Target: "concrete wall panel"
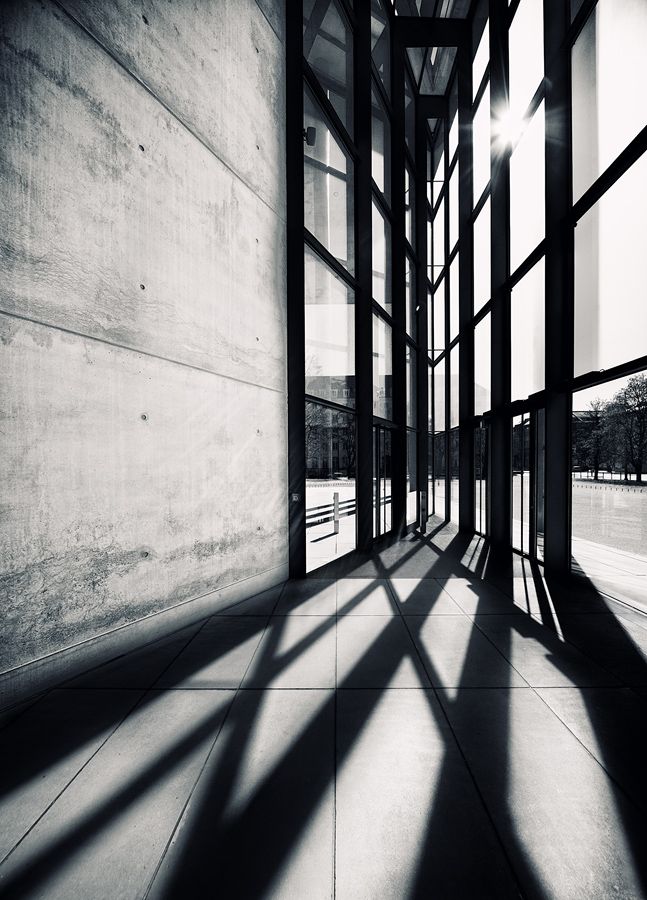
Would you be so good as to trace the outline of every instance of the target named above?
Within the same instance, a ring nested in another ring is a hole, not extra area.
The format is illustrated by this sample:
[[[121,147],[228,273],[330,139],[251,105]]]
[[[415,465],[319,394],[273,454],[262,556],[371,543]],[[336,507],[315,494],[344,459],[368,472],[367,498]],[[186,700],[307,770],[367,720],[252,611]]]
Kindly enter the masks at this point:
[[[62,6],[86,28],[214,150],[224,162],[281,216],[285,210],[284,161],[284,129],[276,129],[277,122],[284,122],[284,49],[269,23],[280,29],[283,12],[276,1],[263,3],[267,19],[253,0],[220,0],[216,2],[180,0],[162,3],[157,0],[62,0]]]
[[[5,237],[5,271],[0,287],[0,309],[277,389],[285,389],[285,229],[281,219],[54,5],[27,4],[20,16],[14,15],[2,37],[5,62],[13,76],[2,106],[5,139],[0,152],[0,228]]]
[[[0,536],[5,556],[0,595],[5,653],[0,671],[177,603],[286,563],[286,536],[284,398],[279,393],[159,360],[45,327],[0,315],[2,433],[5,437],[3,467],[13,491],[3,497]]]
[[[3,613],[3,670],[7,684],[32,661],[72,647],[76,667],[82,664],[84,642],[93,642],[96,665],[100,638],[134,622],[130,643],[152,632],[142,624],[155,618],[156,638],[166,622],[186,621],[214,606],[199,597],[243,597],[245,584],[267,587],[285,576],[287,557],[287,442],[285,290],[284,56],[279,19],[272,25],[253,0],[83,3],[28,0],[0,5],[0,388],[0,602]],[[28,675],[14,678],[13,696],[19,700],[20,683],[34,681]],[[282,14],[280,1],[271,0],[271,20]],[[103,643],[113,654],[116,637]]]

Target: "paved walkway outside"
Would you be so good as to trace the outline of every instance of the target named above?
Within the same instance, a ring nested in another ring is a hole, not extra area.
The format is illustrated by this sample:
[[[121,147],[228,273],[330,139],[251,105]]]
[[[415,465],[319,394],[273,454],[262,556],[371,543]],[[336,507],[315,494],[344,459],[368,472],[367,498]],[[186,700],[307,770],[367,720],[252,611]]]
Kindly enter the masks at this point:
[[[554,592],[517,557],[506,575],[482,579],[488,568],[482,540],[467,541],[446,526],[423,538],[414,536],[378,553],[344,560],[344,568],[275,589],[65,684],[7,721],[1,733],[3,786],[0,815],[0,896],[31,898],[331,898],[535,898],[573,900],[647,897],[647,781],[643,730],[647,709],[647,617],[579,590]]]

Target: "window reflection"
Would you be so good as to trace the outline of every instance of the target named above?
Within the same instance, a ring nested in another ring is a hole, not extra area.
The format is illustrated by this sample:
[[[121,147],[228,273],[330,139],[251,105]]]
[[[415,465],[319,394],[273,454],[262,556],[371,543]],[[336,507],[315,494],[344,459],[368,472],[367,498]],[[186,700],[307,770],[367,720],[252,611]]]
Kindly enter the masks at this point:
[[[413,263],[408,254],[406,258],[405,275],[405,300],[406,322],[406,331],[415,341],[417,333],[417,317],[416,312],[417,304],[416,295],[415,268]]]
[[[417,520],[417,501],[418,497],[417,490],[417,432],[407,431],[407,524],[414,524]]]
[[[373,314],[373,414],[384,419],[392,419],[392,336],[391,327],[378,316]]]
[[[312,68],[337,113],[351,135],[353,130],[353,60],[352,33],[336,0],[329,0],[325,3],[320,0],[303,0],[303,40],[304,56]]]
[[[417,422],[417,359],[415,350],[407,343],[406,350],[406,421],[408,426],[416,428]]]
[[[306,244],[304,257],[305,277],[305,393],[341,404],[355,406],[354,314],[354,293]]]
[[[372,213],[372,287],[373,299],[381,305],[387,312],[391,313],[391,228],[390,224],[381,212],[375,200],[373,200]]]
[[[382,194],[389,203],[391,196],[390,185],[390,170],[391,166],[390,149],[391,144],[390,125],[386,112],[376,90],[372,88],[372,156],[371,161],[372,177]]]
[[[304,143],[304,225],[338,261],[352,273],[354,272],[354,250],[353,167],[351,159],[333,135],[327,119],[307,90],[304,93],[304,129],[314,128],[314,144]]]
[[[390,37],[388,19],[382,0],[371,0],[371,46],[373,61],[377,69],[378,73],[388,95],[390,95]]]

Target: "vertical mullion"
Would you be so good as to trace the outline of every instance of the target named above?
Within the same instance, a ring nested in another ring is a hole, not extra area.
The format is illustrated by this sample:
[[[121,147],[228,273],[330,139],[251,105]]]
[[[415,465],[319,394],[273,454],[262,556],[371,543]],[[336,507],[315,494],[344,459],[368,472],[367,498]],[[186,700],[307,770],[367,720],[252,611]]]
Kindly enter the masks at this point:
[[[473,247],[471,217],[473,186],[472,157],[472,64],[471,39],[466,38],[458,50],[458,76],[459,174],[459,336],[459,526],[461,530],[473,531],[475,522],[474,451],[473,417],[474,413],[474,338],[472,288]]]
[[[362,3],[357,7],[354,52],[355,65],[354,80],[355,139],[358,155],[355,170],[355,234],[357,287],[355,295],[355,358],[357,447],[356,460],[357,544],[358,550],[367,550],[373,541],[373,502],[372,353],[372,186],[371,159],[372,126],[371,117],[371,37],[370,4]]]
[[[392,436],[393,469],[392,474],[392,524],[394,537],[406,533],[406,468],[407,464],[405,331],[406,327],[405,298],[405,177],[404,173],[405,155],[404,48],[400,40],[397,29],[393,29],[391,43],[392,103],[393,115],[391,136],[392,148],[391,158],[392,166],[391,188],[392,202],[392,310],[393,325],[392,338],[393,362],[393,417],[396,427]]]
[[[492,415],[490,437],[490,471],[489,494],[490,535],[493,552],[508,551],[511,545],[511,424],[507,406],[510,400],[510,360],[511,356],[510,293],[507,284],[509,264],[509,153],[507,147],[491,158],[491,183],[490,204],[491,226],[491,385]],[[508,6],[506,0],[490,0],[490,83],[491,117],[508,107]]]
[[[546,571],[562,576],[569,572],[571,551],[571,394],[563,385],[573,377],[573,326],[574,311],[573,288],[573,229],[568,223],[571,197],[570,156],[570,48],[566,41],[568,26],[566,5],[557,0],[544,0],[545,112],[546,231],[548,238],[545,257],[546,323],[545,345],[546,361],[545,476],[545,509],[544,558]]]
[[[302,59],[303,49],[302,20],[300,16],[288,16],[286,26],[286,80],[287,87],[286,120],[287,223],[286,236],[287,247],[288,361],[288,462],[289,510],[289,575],[294,578],[304,577],[306,569],[305,492],[306,479],[305,438],[305,339],[303,238],[304,226],[303,130],[303,100]]]
[[[419,496],[425,495],[424,516],[419,516],[419,525],[422,531],[426,531],[426,523],[429,513],[428,478],[428,393],[427,326],[429,311],[427,307],[427,282],[426,278],[427,264],[427,239],[426,229],[427,207],[426,199],[427,187],[427,137],[426,120],[422,114],[421,104],[417,104],[415,140],[415,174],[414,178],[416,202],[415,213],[416,254],[417,258],[416,283],[416,305],[418,309],[416,315],[417,355],[417,421],[418,427],[417,450],[417,472]]]

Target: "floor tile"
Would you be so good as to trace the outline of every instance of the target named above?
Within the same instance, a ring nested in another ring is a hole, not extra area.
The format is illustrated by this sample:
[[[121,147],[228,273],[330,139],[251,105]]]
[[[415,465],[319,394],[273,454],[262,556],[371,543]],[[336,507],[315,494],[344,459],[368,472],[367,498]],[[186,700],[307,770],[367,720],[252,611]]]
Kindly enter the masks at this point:
[[[142,897],[162,855],[232,699],[233,692],[173,691],[156,695],[129,716],[0,868],[0,891],[13,896],[68,900],[73,897]]]
[[[339,617],[337,628],[337,686],[343,688],[411,688],[430,687],[429,681],[404,623],[400,617],[356,616]]]
[[[645,766],[644,734],[647,717],[647,702],[628,688],[538,688],[537,692],[552,710],[598,761],[625,790],[629,796],[647,811],[647,770]]]
[[[227,607],[215,614],[217,616],[243,616],[247,615],[254,616],[268,616],[272,614],[283,589],[283,583],[254,596],[240,601]]]
[[[518,898],[518,893],[495,835],[454,742],[439,705],[432,693],[424,690],[358,691],[340,691],[337,701],[337,747],[336,894],[338,900],[422,898]]]
[[[571,900],[607,900],[611,897],[636,898],[645,896],[645,843],[647,836],[644,817],[623,797],[599,765],[532,689],[486,689],[479,691],[461,690],[451,702],[441,697],[453,729],[523,887],[523,896],[537,898],[567,898]]]
[[[306,578],[287,582],[273,615],[336,615],[336,583],[331,579]]]
[[[493,614],[522,612],[515,608],[510,598],[497,588],[485,582],[474,579],[469,579],[453,577],[446,580],[439,580],[442,586],[463,612],[470,614]]]
[[[455,615],[460,614],[461,610],[444,588],[440,581],[435,579],[403,578],[390,578],[390,583],[398,604],[402,613],[406,615]]]
[[[388,588],[386,580],[382,579],[359,578],[338,579],[337,586],[337,615],[392,615],[397,614],[397,607]]]
[[[105,664],[90,670],[64,684],[65,688],[121,688],[146,689],[152,685],[201,628],[204,623],[200,622],[178,631],[165,638],[118,657]]]
[[[239,693],[153,885],[149,899],[216,896],[244,900],[260,898],[331,898],[333,891],[334,763],[334,701],[332,691],[246,691]]]
[[[335,681],[335,616],[276,616],[271,619],[261,643],[243,682],[243,688],[333,688]]]
[[[477,616],[472,619],[483,632],[530,685],[550,687],[557,686],[614,686],[618,684],[618,680],[595,664],[572,645],[560,640],[558,636],[529,616]]]
[[[59,690],[49,693],[3,730],[0,743],[0,862],[75,776],[143,695],[138,690]]]
[[[224,617],[214,616],[205,625],[155,684],[154,688],[237,688],[262,637],[267,619],[257,617]]]
[[[474,624],[465,616],[407,617],[406,618],[434,686],[447,688],[527,686],[525,682],[502,655]]]

